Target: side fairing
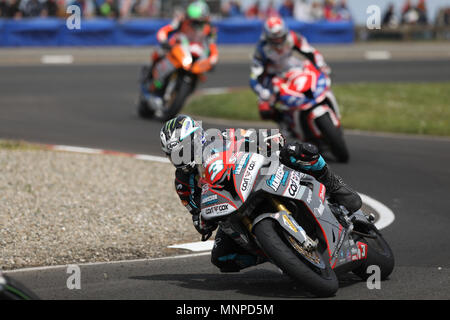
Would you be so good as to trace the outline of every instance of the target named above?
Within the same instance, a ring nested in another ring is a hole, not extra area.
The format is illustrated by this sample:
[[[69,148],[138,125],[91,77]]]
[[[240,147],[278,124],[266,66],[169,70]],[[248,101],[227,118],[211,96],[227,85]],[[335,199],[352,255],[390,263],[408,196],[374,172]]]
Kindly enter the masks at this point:
[[[330,258],[337,247],[340,237],[340,233],[334,230],[340,230],[341,226],[329,208],[325,203],[325,187],[311,176],[291,169],[281,164],[273,175],[261,177],[258,181],[258,185],[253,190],[258,190],[262,189],[266,192],[282,197],[290,198],[304,203],[309,212],[316,221],[320,228],[327,245]]]

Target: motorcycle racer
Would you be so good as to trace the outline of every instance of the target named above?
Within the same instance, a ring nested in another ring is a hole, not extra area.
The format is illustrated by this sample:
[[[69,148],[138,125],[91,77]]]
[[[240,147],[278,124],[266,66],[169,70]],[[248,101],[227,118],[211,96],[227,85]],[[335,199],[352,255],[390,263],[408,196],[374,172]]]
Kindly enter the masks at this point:
[[[202,166],[196,162],[194,149],[196,144],[203,151],[208,145],[207,133],[203,129],[200,123],[185,115],[180,115],[164,123],[160,133],[161,148],[176,168],[175,175],[175,189],[182,203],[191,214],[194,226],[202,236],[209,235],[218,227],[216,223],[208,222],[201,219],[201,196],[202,190],[200,182]],[[351,213],[357,210],[363,205],[360,196],[343,182],[342,178],[333,173],[314,145],[307,143],[294,142],[286,144],[282,134],[266,137],[279,145],[279,159],[282,164],[313,176],[324,185],[331,200],[343,206]],[[258,257],[248,254],[244,249],[240,247],[227,235],[219,228],[215,237],[215,241],[211,259],[212,263],[218,267],[223,272],[234,272],[262,262]],[[173,159],[173,153],[190,154],[188,159],[175,163]],[[216,134],[213,140],[227,141],[228,134],[225,130]],[[190,140],[187,146],[182,141]]]
[[[158,31],[156,36],[162,50],[157,50],[153,53],[152,60],[152,66],[148,76],[151,77],[153,68],[165,55],[175,43],[177,34],[184,34],[190,42],[201,42],[206,41],[209,52],[208,60],[212,68],[217,64],[218,58],[218,51],[216,43],[216,29],[210,24],[209,9],[207,5],[204,1],[193,1],[187,8],[185,12],[174,18],[170,24],[164,26]],[[152,85],[150,89],[151,91],[160,86],[158,85],[164,81],[164,75],[159,75],[158,79],[153,79]]]
[[[320,52],[310,45],[305,37],[289,29],[282,18],[274,16],[267,19],[264,24],[263,32],[254,52],[251,68],[250,79],[250,86],[257,95],[259,100],[258,107],[261,118],[265,120],[269,120],[280,121],[280,115],[274,107],[275,99],[272,88],[272,78],[276,75],[299,65],[299,60],[293,56],[294,51],[298,52],[309,60],[320,70],[328,75],[332,72]]]

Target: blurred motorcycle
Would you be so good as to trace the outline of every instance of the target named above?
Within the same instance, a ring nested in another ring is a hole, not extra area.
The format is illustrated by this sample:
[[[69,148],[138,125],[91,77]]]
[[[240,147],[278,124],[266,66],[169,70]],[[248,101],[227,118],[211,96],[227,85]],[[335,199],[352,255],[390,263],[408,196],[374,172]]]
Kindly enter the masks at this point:
[[[39,298],[32,292],[19,282],[10,278],[11,277],[2,274],[0,270],[0,300],[39,300]]]
[[[193,93],[199,80],[205,81],[204,73],[211,70],[212,66],[208,58],[209,52],[207,44],[203,42],[189,41],[186,36],[179,34],[171,41],[174,43],[162,59],[156,62],[153,67],[143,66],[141,73],[141,90],[138,105],[138,114],[144,118],[155,118],[164,121],[174,117],[180,111],[189,95]]]
[[[327,148],[331,149],[332,153],[340,163],[349,161],[349,152],[344,139],[340,119],[341,118],[337,102],[331,90],[331,81],[328,75],[318,69],[310,61],[304,61],[298,66],[291,68],[272,79],[273,88],[276,95],[277,109],[282,113],[282,119],[280,123],[280,128],[288,139],[292,138],[317,144],[322,153]]]

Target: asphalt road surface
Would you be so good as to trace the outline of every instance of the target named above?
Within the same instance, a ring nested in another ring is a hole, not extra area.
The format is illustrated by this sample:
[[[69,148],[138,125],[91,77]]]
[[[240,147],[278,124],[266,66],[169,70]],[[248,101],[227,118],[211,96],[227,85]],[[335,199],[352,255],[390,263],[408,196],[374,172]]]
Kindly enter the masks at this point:
[[[343,277],[336,299],[450,299],[450,257],[448,253],[450,218],[450,168],[450,140],[346,133],[352,161],[346,165],[331,162],[331,166],[355,189],[382,202],[394,211],[396,218],[393,224],[384,229],[383,233],[393,249],[396,260],[396,269],[388,281],[382,283],[380,290],[369,290],[364,282],[357,281],[350,275]],[[70,66],[0,67],[0,138],[22,139],[38,142],[92,147],[129,152],[160,155],[158,134],[161,123],[141,120],[135,114],[134,102],[137,94],[136,78],[139,65],[112,66]],[[82,266],[82,290],[67,290],[66,283],[68,276],[64,269],[12,273],[12,276],[24,282],[43,298],[82,299],[237,299],[303,298],[305,294],[269,265],[262,265],[237,274],[220,274],[209,262],[209,255],[172,260],[161,260],[103,265]],[[421,81],[450,80],[449,61],[415,62],[363,62],[353,65],[338,63],[332,65],[336,75],[335,82],[356,81]],[[246,85],[248,66],[234,64],[220,66],[205,85],[210,87]]]

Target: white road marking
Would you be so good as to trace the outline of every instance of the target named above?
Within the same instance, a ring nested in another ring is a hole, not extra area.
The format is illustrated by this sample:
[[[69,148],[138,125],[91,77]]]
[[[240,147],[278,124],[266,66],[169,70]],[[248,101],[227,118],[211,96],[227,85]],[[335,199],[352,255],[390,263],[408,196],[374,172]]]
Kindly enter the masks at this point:
[[[168,246],[168,248],[173,248],[184,249],[189,250],[195,252],[208,251],[212,249],[214,244],[214,240],[209,240],[207,241],[193,242],[175,245]]]
[[[141,160],[147,161],[151,161],[165,163],[170,163],[170,162],[167,158],[163,157],[147,155],[139,154],[140,155],[136,155],[134,158]]]
[[[43,55],[41,58],[41,63],[44,64],[72,64],[74,60],[74,57],[71,55]]]
[[[96,154],[100,154],[102,153],[100,149],[87,148],[83,147],[68,146],[60,145],[54,145],[56,146],[52,146],[52,150],[59,151],[69,152],[80,153]]]
[[[208,252],[204,252],[200,253],[179,255],[173,256],[154,258],[141,259],[127,260],[114,261],[104,262],[76,263],[72,263],[65,265],[46,266],[25,268],[12,270],[2,270],[3,274],[13,273],[26,272],[39,271],[61,269],[67,269],[68,265],[76,265],[81,267],[86,266],[106,265],[128,263],[140,263],[156,261],[161,260],[167,260],[189,258],[196,257],[205,256],[210,254],[209,250]]]
[[[363,202],[364,203],[369,206],[376,210],[380,218],[376,221],[375,225],[378,229],[382,229],[392,224],[395,219],[395,216],[393,212],[386,206],[382,203],[364,194],[359,193]]]
[[[368,60],[388,60],[392,58],[391,52],[382,50],[383,51],[366,51],[364,55],[365,59]]]

